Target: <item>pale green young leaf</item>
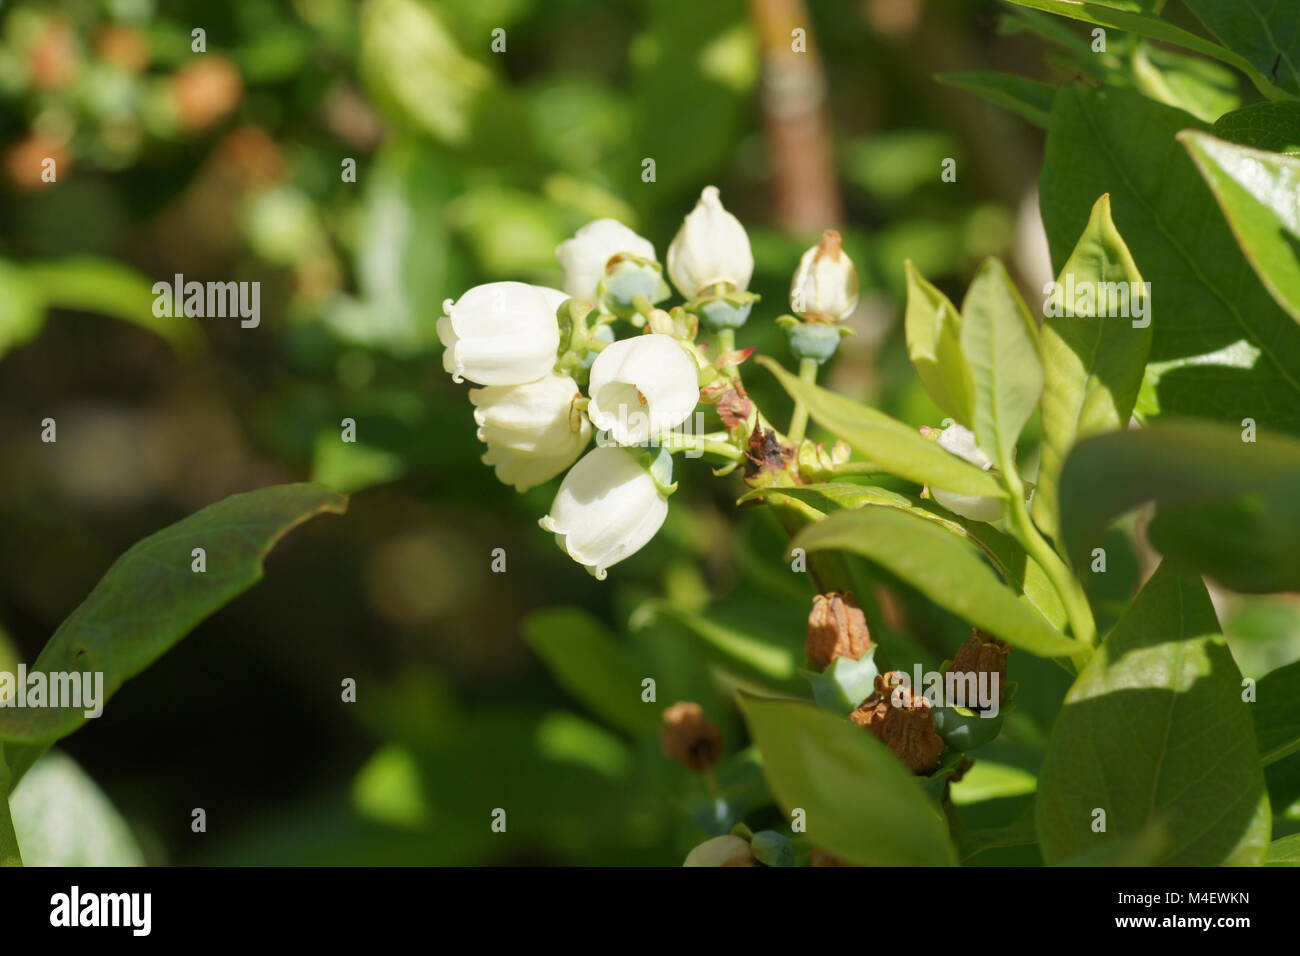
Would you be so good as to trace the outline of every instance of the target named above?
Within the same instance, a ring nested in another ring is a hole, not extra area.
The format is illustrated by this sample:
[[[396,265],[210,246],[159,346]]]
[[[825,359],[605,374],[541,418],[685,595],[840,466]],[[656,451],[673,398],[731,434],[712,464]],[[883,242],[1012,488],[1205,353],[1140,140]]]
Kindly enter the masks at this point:
[[[1004,473],[1014,472],[1016,444],[1023,428],[1037,406],[1043,389],[1044,375],[1039,352],[1038,329],[1024,301],[1000,261],[991,258],[983,264],[970,287],[962,305],[961,347],[971,370],[975,388],[972,425],[978,444]],[[955,491],[938,482],[936,486]]]
[[[846,551],[862,556],[907,582],[936,604],[969,623],[993,633],[1014,646],[1043,657],[1066,658],[1081,655],[1081,646],[1048,624],[1042,615],[1018,599],[1017,594],[1000,581],[975,547],[929,521],[889,508],[869,508],[837,512],[798,533],[793,545],[811,551],[829,549]]]
[[[852,401],[824,388],[801,381],[768,357],[759,356],[757,360],[774,374],[791,397],[804,402],[812,418],[824,428],[846,441],[885,471],[919,484],[929,484],[959,493],[989,497],[1005,497],[1005,493],[994,478],[923,437],[918,431],[876,410]]]
[[[1092,434],[1126,428],[1142,381],[1152,335],[1150,306],[1138,268],[1112,220],[1109,196],[1104,194],[1095,204],[1088,225],[1059,276],[1046,306],[1040,344],[1046,381],[1041,403],[1043,439],[1032,514],[1039,527],[1055,537],[1058,533],[1058,480],[1066,455],[1076,441]],[[1145,320],[1129,317],[1144,309],[1136,308],[1139,296],[1144,301]],[[1071,291],[1075,300],[1065,301]]]
[[[969,428],[974,413],[974,384],[970,368],[961,349],[961,316],[948,298],[925,279],[908,259],[905,265],[907,288],[907,302],[905,314],[905,331],[909,355],[923,386],[942,411]]]

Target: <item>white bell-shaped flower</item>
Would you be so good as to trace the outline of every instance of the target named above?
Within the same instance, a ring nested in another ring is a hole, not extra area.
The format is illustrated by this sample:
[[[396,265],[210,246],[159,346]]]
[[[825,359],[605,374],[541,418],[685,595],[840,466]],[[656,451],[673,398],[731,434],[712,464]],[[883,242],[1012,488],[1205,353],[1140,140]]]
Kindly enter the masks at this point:
[[[652,539],[664,522],[668,509],[667,499],[655,478],[632,451],[612,446],[594,448],[579,460],[564,478],[550,511],[540,522],[541,527],[556,535],[557,545],[598,579],[606,578],[606,569],[636,552]]]
[[[570,297],[593,303],[597,300],[597,286],[604,276],[609,260],[616,255],[629,254],[651,260],[656,260],[653,244],[616,220],[605,218],[589,223],[580,228],[573,237],[559,244],[556,249],[556,255],[565,275],[564,288]]]
[[[550,371],[556,362],[561,333],[555,312],[569,296],[558,290],[511,281],[479,285],[467,291],[457,301],[447,300],[443,307],[447,314],[438,320],[437,333],[444,346],[443,365],[456,382],[468,379],[482,385],[497,386],[521,384],[537,380]]]
[[[990,522],[1000,519],[1005,511],[1002,499],[956,493],[932,487],[929,492],[935,501],[952,512],[970,520]],[[991,459],[978,445],[972,431],[958,424],[952,424],[942,432],[937,441],[940,447],[985,471],[990,470],[993,466]]]
[[[549,480],[573,464],[590,440],[592,429],[586,417],[574,404],[581,397],[577,383],[569,376],[548,372],[544,377],[524,385],[483,387],[470,390],[469,397],[473,404],[478,438],[488,446],[482,462],[494,467],[497,479],[521,492]]]
[[[792,281],[790,297],[793,312],[801,317],[825,320],[840,320],[848,317],[856,308],[859,296],[859,277],[852,261],[842,250],[840,234],[834,230],[827,230],[820,244],[809,249],[804,253]]]
[[[588,413],[595,427],[606,432],[620,445],[640,444],[684,422],[699,403],[698,371],[694,360],[677,340],[667,334],[649,333],[617,341],[602,350],[591,367],[588,388],[590,399]]]
[[[694,210],[686,216],[667,253],[667,269],[673,284],[688,302],[697,299],[713,286],[720,283],[728,285],[737,292],[747,289],[754,267],[753,255],[745,229],[736,217],[723,208],[717,187],[707,186],[703,190]]]

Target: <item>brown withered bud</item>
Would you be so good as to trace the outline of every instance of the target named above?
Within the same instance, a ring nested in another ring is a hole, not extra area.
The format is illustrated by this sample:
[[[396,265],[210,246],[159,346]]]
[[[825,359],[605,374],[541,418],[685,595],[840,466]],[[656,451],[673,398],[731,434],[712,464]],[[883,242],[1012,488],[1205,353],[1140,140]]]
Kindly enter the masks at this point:
[[[914,694],[898,680],[903,672],[888,672],[875,678],[875,691],[850,714],[850,721],[872,733],[915,774],[929,774],[939,764],[945,745],[933,724],[929,701],[919,694]],[[896,689],[900,706],[895,706],[894,699]]]
[[[1003,701],[1007,682],[1007,656],[1011,651],[1010,645],[978,628],[975,628],[958,650],[951,665],[946,669],[944,673],[975,673],[977,682],[980,674],[988,674],[991,683],[992,675],[997,674],[996,692],[999,703]]]
[[[851,593],[831,592],[815,596],[808,622],[805,655],[814,668],[822,671],[841,656],[859,661],[870,649],[872,645],[865,616]]]
[[[679,702],[664,710],[661,731],[661,749],[666,756],[681,763],[689,770],[696,773],[703,773],[713,768],[719,760],[722,750],[722,739],[720,729],[703,714],[701,706],[691,702]]]

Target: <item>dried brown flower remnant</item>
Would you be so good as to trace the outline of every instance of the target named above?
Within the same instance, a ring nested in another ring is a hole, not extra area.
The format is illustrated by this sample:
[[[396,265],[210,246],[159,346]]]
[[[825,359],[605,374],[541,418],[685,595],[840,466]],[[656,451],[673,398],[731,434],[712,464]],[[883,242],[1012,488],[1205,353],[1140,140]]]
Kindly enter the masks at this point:
[[[945,673],[974,673],[978,682],[979,674],[988,674],[991,682],[993,674],[997,675],[996,693],[999,705],[1004,698],[1007,680],[1007,656],[1012,649],[1003,641],[978,628],[974,628],[966,640],[959,649],[951,665],[946,669]]]
[[[691,702],[678,702],[664,711],[661,732],[661,747],[666,756],[681,763],[689,770],[696,773],[703,773],[711,769],[720,759],[722,748],[722,741],[720,729],[703,714],[701,706]]]
[[[838,656],[859,660],[871,649],[871,639],[864,614],[851,593],[831,592],[816,596],[808,620],[805,654],[810,663],[818,670],[825,670]]]
[[[875,692],[860,704],[850,715],[852,722],[872,733],[915,774],[927,774],[935,770],[946,746],[933,725],[929,701],[919,694],[914,695],[899,679],[907,675],[896,671],[876,676]],[[893,698],[897,688],[901,706],[895,706]]]
[[[749,439],[745,453],[746,458],[745,475],[755,485],[763,484],[763,478],[769,474],[785,472],[795,457],[795,449],[781,443],[774,430],[756,425]]]

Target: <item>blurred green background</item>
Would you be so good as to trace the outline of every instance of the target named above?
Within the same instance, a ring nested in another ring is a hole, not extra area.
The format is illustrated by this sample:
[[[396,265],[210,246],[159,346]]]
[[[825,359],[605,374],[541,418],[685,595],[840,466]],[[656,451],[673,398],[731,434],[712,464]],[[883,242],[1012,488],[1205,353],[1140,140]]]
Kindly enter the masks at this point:
[[[705,786],[658,753],[657,708],[692,698],[722,725],[729,755],[721,780],[737,808],[765,798],[727,689],[739,685],[803,691],[797,675],[811,591],[782,561],[785,537],[766,511],[734,510],[740,479],[711,480],[705,462],[685,462],[668,524],[653,543],[598,584],[536,528],[557,483],[517,496],[483,467],[465,392],[442,372],[434,326],[443,301],[480,282],[507,279],[561,285],[553,247],[590,219],[613,215],[652,240],[661,258],[682,217],[710,182],[751,231],[761,303],[738,342],[789,359],[776,325],[799,254],[827,227],[839,227],[863,278],[863,302],[828,382],[917,425],[940,422],[910,371],[900,330],[904,258],[956,296],[984,255],[1004,255],[1027,288],[1050,277],[1034,199],[1042,134],[1015,116],[932,79],[936,72],[995,68],[1055,82],[1073,78],[1025,25],[992,0],[628,0],[241,0],[227,4],[146,0],[40,0],[0,8],[0,660],[29,660],[129,544],[219,498],[266,484],[311,479],[354,493],[348,515],[308,523],[271,554],[266,581],[201,626],[63,746],[116,805],[149,863],[669,863],[718,825]],[[260,280],[262,325],[243,330],[236,319],[154,319],[150,285],[178,273],[188,280]],[[657,679],[658,707],[569,695],[593,660],[570,654],[542,666],[556,637],[618,651],[611,668]],[[910,633],[920,658],[937,663],[963,636],[960,624],[897,588],[880,592],[886,626]],[[1040,734],[1065,685],[1052,669],[1021,675],[1025,742]],[[1281,597],[1240,609],[1241,633],[1297,631],[1294,603]],[[766,374],[748,373],[764,409],[788,408]],[[1132,552],[1117,584],[1121,601],[1138,574]],[[58,443],[40,443],[40,421],[57,419]],[[358,443],[339,442],[341,419],[356,419]],[[490,573],[492,549],[506,548],[508,573]],[[807,53],[791,56],[791,29],[806,30]],[[491,833],[490,813],[507,809],[508,834]],[[357,703],[339,701],[345,677],[358,680]],[[943,159],[957,160],[957,182],[940,182]],[[190,832],[195,807],[207,811],[207,833]],[[1281,662],[1242,660],[1248,675]]]

